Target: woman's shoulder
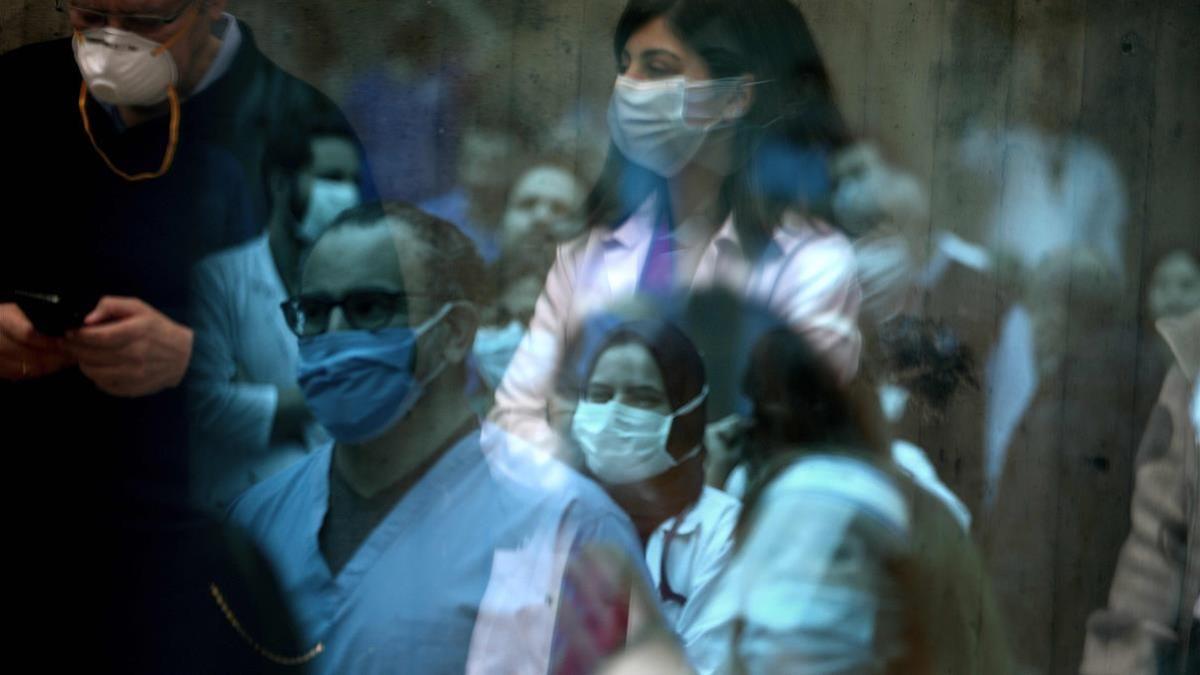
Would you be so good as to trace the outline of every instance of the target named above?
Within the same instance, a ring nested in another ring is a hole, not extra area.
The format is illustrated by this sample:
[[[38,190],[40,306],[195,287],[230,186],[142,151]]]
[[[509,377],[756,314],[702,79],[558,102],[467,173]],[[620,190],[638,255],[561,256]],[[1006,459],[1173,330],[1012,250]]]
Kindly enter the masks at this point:
[[[909,508],[901,490],[892,476],[866,459],[840,454],[811,454],[797,460],[775,478],[767,488],[763,498],[764,503],[799,496],[811,496],[832,499],[853,505],[856,509],[867,512],[886,523],[902,531],[907,531],[909,523]]]
[[[704,530],[706,538],[724,540],[731,538],[741,510],[741,501],[717,488],[705,486],[698,501],[685,519],[684,526],[691,520],[693,527]],[[681,527],[681,531],[688,528]]]
[[[818,217],[795,210],[787,210],[783,215],[773,234],[774,241],[787,252],[798,247],[817,248],[830,252],[840,252],[851,259],[854,255],[853,247],[848,237],[840,230]]]
[[[715,487],[705,486],[697,503],[697,510],[710,514],[714,517],[728,517],[732,515],[735,520],[741,508],[741,500]]]

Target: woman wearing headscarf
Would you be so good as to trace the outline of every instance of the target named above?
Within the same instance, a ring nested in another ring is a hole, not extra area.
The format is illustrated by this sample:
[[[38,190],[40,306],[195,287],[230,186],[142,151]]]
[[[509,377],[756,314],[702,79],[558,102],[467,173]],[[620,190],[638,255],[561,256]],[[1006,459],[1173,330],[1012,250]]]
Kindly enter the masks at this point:
[[[691,665],[701,673],[715,672],[725,658],[731,614],[711,604],[715,582],[728,560],[739,509],[738,500],[704,484],[704,437],[707,388],[703,363],[691,341],[674,325],[655,318],[621,322],[602,333],[594,348],[583,349],[579,365],[580,399],[571,418],[571,435],[587,469],[631,519],[641,539],[664,619],[680,638]]]

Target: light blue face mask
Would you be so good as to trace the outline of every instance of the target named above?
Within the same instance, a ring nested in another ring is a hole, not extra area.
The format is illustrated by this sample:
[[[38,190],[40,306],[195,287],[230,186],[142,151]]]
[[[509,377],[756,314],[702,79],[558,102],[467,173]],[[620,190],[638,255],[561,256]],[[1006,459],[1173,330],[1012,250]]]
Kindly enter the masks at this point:
[[[473,353],[479,372],[488,386],[494,389],[498,387],[525,334],[524,325],[515,320],[502,327],[481,327],[477,331],[473,346]]]
[[[315,418],[337,441],[345,443],[360,443],[379,437],[408,413],[419,399],[427,385],[442,372],[447,362],[442,362],[423,380],[417,381],[413,374],[415,345],[418,339],[449,312],[453,305],[446,303],[438,313],[415,328],[400,326],[373,331],[365,330],[332,331],[300,339],[299,348],[298,383]]]

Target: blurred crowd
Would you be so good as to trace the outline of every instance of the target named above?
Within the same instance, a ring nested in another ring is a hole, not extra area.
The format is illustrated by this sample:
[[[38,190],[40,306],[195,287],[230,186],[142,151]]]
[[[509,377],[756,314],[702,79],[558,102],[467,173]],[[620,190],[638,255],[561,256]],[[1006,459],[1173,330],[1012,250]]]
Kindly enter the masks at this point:
[[[58,0],[72,36],[0,55],[0,79],[25,97],[0,113],[16,173],[5,188],[29,217],[9,221],[0,254],[0,400],[11,464],[12,553],[21,569],[12,600],[28,643],[111,672],[524,673],[1035,673],[1027,648],[1051,597],[1081,588],[1108,589],[1073,625],[1082,674],[1200,674],[1200,235],[1161,256],[1145,280],[1125,250],[1137,232],[1115,162],[1089,139],[1030,128],[972,129],[957,142],[953,168],[991,194],[981,222],[957,229],[933,212],[928,186],[847,127],[808,22],[789,0],[629,0],[611,30],[612,62],[579,66],[612,74],[611,96],[514,122],[485,36],[498,29],[486,2],[395,3],[358,22],[373,25],[366,66],[343,59],[344,44],[308,50],[311,85],[278,68],[226,0]],[[929,298],[967,287],[996,289],[975,312],[939,312]],[[1086,476],[1111,488],[1064,507],[1048,486],[1078,487]],[[1090,564],[1058,574],[1048,542],[1062,541]],[[309,3],[302,27],[343,20],[331,3]],[[1141,322],[1125,320],[1117,307],[1141,287]]]

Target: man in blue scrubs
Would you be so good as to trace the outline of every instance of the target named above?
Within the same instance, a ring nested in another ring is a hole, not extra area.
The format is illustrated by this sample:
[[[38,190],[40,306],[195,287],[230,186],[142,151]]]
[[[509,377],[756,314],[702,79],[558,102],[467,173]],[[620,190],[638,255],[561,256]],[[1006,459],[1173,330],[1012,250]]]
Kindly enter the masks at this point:
[[[477,323],[476,303],[483,280],[482,264],[470,241],[454,226],[403,204],[371,204],[346,211],[317,241],[303,268],[299,293],[284,304],[289,324],[299,337],[298,381],[312,412],[336,441],[245,492],[230,508],[230,519],[247,530],[273,562],[307,645],[322,651],[307,664],[317,673],[549,672],[578,654],[577,637],[555,634],[576,617],[619,614],[629,601],[607,593],[606,607],[579,607],[590,600],[571,582],[563,589],[563,573],[581,554],[598,548],[626,555],[647,579],[638,541],[629,521],[598,487],[556,461],[510,444],[496,428],[481,428],[464,392],[466,366]]]

